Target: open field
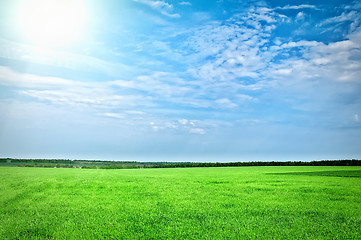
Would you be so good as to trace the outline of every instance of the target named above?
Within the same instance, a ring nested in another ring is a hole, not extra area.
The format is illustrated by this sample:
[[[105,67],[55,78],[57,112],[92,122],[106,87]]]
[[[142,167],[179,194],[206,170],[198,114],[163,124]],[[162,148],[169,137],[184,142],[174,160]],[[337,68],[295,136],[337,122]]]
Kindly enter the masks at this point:
[[[203,168],[135,169],[111,170],[100,169],[48,168],[32,168],[0,167],[0,239],[151,239],[361,239],[361,167],[307,167],[249,167]]]

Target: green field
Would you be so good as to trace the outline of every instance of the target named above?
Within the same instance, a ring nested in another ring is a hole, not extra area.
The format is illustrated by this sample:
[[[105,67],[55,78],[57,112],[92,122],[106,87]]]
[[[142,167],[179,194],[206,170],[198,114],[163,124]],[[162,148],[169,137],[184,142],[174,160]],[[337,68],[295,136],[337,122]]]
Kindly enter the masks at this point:
[[[361,239],[361,167],[306,167],[239,167],[215,168],[135,169],[114,170],[96,169],[72,169],[0,167],[0,239]]]

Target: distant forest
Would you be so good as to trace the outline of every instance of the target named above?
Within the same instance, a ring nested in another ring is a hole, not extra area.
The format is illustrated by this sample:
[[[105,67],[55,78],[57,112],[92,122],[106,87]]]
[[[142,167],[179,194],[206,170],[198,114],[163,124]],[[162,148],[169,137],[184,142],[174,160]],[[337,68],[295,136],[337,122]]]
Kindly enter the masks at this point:
[[[350,160],[326,160],[305,162],[303,161],[268,161],[234,162],[227,162],[223,163],[219,162],[214,163],[210,162],[148,162],[126,161],[111,161],[89,160],[78,160],[56,159],[24,159],[4,158],[0,158],[0,166],[17,167],[37,167],[60,168],[75,168],[98,169],[121,169],[144,168],[176,168],[199,167],[237,167],[260,166],[361,166],[361,160],[354,159]]]

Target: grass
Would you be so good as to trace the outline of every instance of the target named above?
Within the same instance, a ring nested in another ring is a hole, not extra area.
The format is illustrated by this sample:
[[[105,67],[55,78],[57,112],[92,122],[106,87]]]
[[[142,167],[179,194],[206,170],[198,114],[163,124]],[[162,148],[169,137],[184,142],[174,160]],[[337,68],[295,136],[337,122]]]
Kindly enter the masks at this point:
[[[0,171],[0,239],[230,239],[361,239],[361,167],[245,167],[209,168],[141,169],[108,170],[100,169],[58,169],[2,167]]]

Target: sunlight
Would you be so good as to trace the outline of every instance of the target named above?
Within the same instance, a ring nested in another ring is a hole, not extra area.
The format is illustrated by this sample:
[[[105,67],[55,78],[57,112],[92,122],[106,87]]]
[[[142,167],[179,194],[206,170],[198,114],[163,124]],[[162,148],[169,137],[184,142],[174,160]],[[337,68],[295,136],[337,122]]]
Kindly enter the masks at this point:
[[[25,37],[34,44],[46,47],[62,47],[70,44],[76,41],[80,37],[84,30],[84,26],[86,15],[85,6],[82,0],[34,0],[28,1],[24,0],[20,6],[18,18],[20,28]]]

